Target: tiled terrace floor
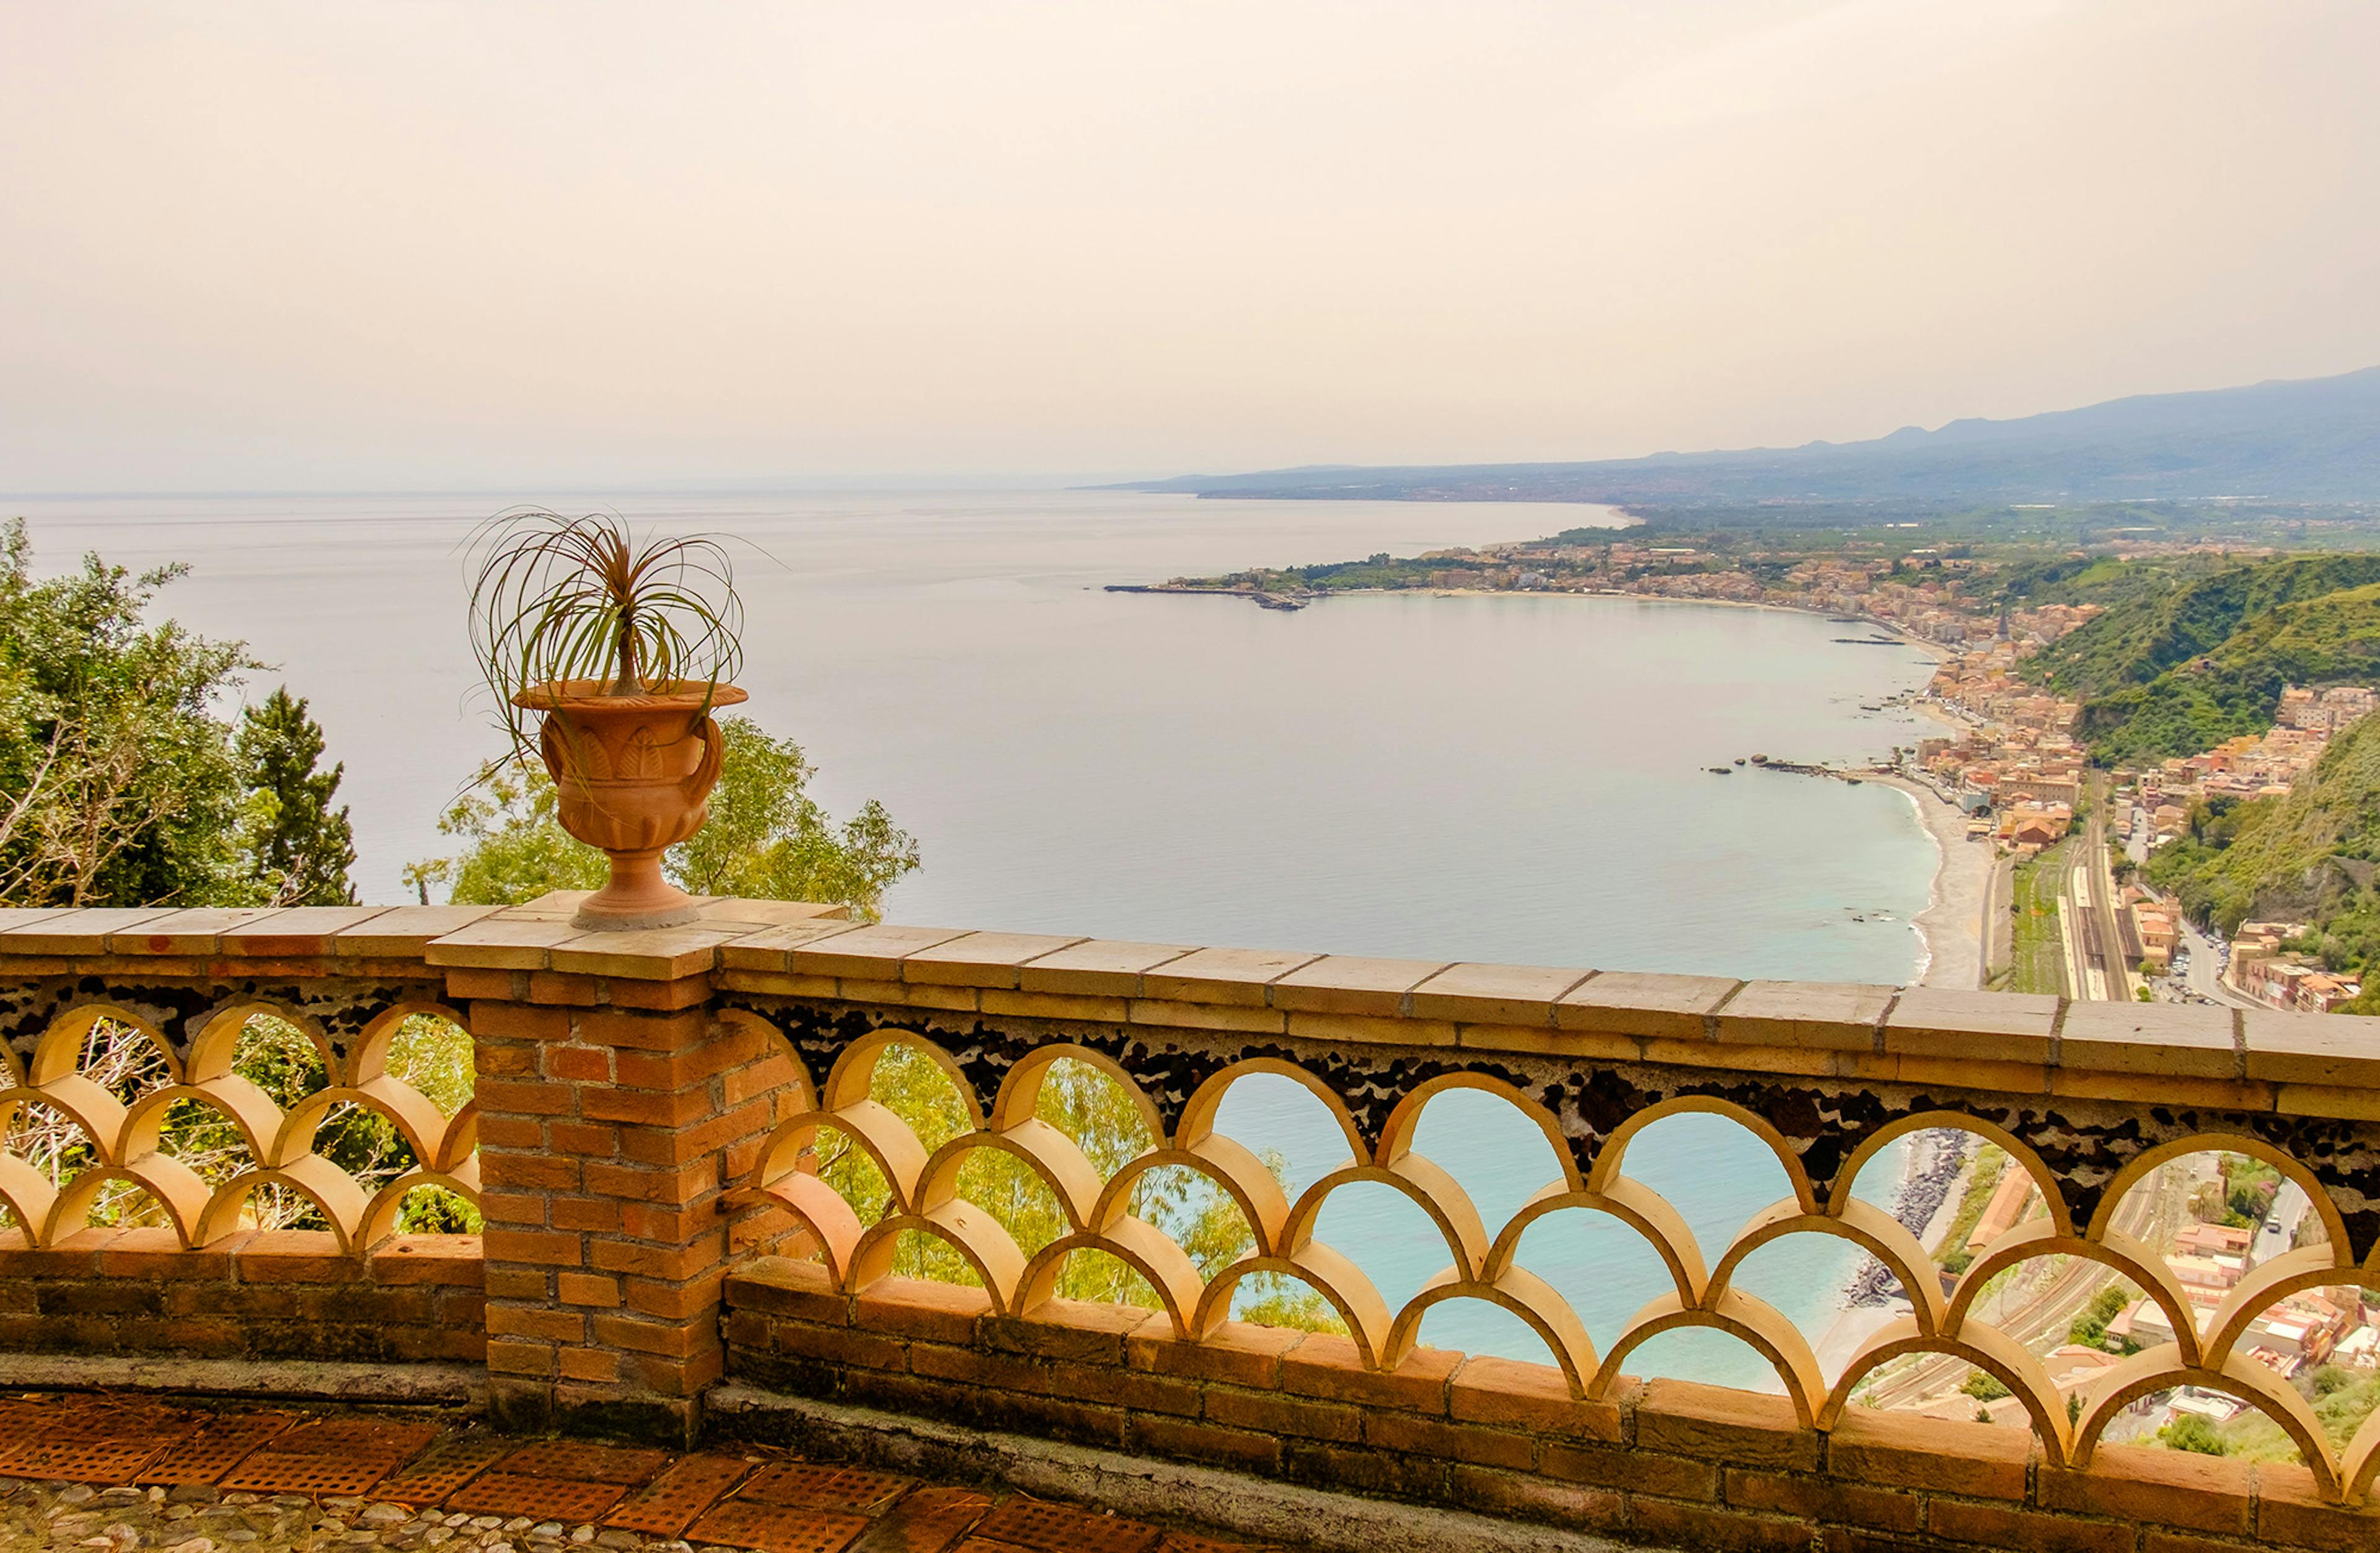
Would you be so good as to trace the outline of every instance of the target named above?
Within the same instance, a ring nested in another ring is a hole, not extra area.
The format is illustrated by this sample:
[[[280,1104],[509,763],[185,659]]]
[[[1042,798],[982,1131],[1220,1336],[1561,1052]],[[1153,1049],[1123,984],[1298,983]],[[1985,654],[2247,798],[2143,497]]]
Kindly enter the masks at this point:
[[[77,1396],[0,1398],[0,1547],[237,1553],[271,1549],[427,1549],[527,1553],[720,1547],[781,1553],[1261,1553],[1250,1546],[975,1486],[937,1485],[844,1463],[807,1462],[759,1446],[689,1454],[581,1442],[495,1438],[478,1426],[403,1415],[188,1408],[141,1397]]]

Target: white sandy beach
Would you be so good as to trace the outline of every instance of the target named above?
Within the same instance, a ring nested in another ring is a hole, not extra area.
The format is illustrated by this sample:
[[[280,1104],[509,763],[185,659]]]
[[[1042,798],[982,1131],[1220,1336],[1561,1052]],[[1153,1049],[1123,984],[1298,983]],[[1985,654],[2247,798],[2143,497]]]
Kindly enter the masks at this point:
[[[1939,855],[1928,905],[1914,923],[1925,944],[1925,960],[1917,981],[1921,985],[1975,989],[1983,985],[1986,947],[1985,914],[1997,862],[1990,843],[1967,840],[1967,815],[1922,783],[1888,774],[1862,773],[1862,779],[1895,788],[1910,797]]]

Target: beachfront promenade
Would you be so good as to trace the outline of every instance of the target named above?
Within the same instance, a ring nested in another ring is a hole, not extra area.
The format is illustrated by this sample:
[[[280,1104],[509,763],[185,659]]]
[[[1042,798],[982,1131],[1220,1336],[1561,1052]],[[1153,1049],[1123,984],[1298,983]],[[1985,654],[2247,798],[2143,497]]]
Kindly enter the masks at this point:
[[[0,914],[0,988],[16,1102],[67,1117],[88,1143],[77,1172],[0,1155],[0,1190],[20,1228],[0,1259],[0,1336],[18,1383],[124,1384],[166,1359],[252,1389],[394,1397],[460,1387],[506,1427],[774,1443],[934,1475],[1027,1474],[1044,1491],[1318,1547],[2352,1547],[2380,1540],[2380,1423],[2334,1443],[2302,1396],[2246,1351],[2258,1314],[2299,1292],[2380,1280],[2380,1047],[2361,1020],[1879,987],[1359,958],[853,923],[811,905],[716,900],[695,926],[647,933],[582,933],[559,895],[525,906]],[[2204,1323],[2164,1256],[2117,1229],[2164,1167],[2216,1151],[2259,1159],[2306,1191],[2321,1232],[2257,1269]],[[2173,1339],[2118,1362],[2070,1401],[2025,1344],[1983,1320],[1979,1297],[1998,1274],[2054,1256],[2116,1268],[2169,1319]],[[2038,1188],[2040,1207],[1945,1280],[1912,1230],[1850,1188],[1897,1139],[1946,1128],[1993,1145]],[[1787,1194],[1724,1245],[1702,1244],[1640,1171],[1652,1122],[1685,1110],[1726,1117],[1775,1157]],[[1835,1363],[1737,1278],[1759,1247],[1800,1234],[1837,1237],[1882,1262],[1908,1304]],[[1620,1222],[1659,1256],[1672,1287],[1615,1330],[1591,1330],[1531,1264],[1529,1230],[1567,1214]],[[1501,1098],[1514,1135],[1543,1142],[1547,1186],[1505,1223],[1487,1222],[1452,1171],[1413,1147],[1425,1107],[1454,1088]],[[1446,1269],[1396,1307],[1316,1227],[1334,1192],[1387,1188],[1410,1201],[1446,1243]],[[1260,1158],[1269,1142],[1216,1129],[1224,1093],[1258,1073],[1300,1083],[1340,1121],[1349,1159],[1292,1197]],[[2268,1414],[2303,1464],[2197,1456],[2109,1443],[2144,1400],[2185,1385]],[[2022,1403],[2010,1427],[1864,1407],[1863,1384],[1909,1354],[1947,1354],[1993,1377]],[[1685,1327],[1730,1333],[1775,1370],[1774,1393],[1634,1378],[1641,1346]],[[431,1017],[468,1029],[476,1057],[471,1100],[446,1113],[391,1062],[396,1031]],[[1494,1303],[1544,1341],[1544,1363],[1468,1357],[1418,1342],[1426,1312],[1459,1298]],[[286,1110],[234,1070],[256,1020],[285,1021],[318,1044],[331,1084]],[[322,1118],[348,1105],[387,1116],[407,1147],[395,1173],[358,1180],[313,1149]],[[1110,1084],[1148,1146],[1104,1171],[1043,1091]],[[245,1139],[245,1161],[203,1178],[160,1146],[162,1118],[187,1103],[218,1110]],[[1238,1247],[1201,1261],[1151,1189],[1195,1175],[1238,1217]],[[1318,1292],[1338,1331],[1235,1321],[1236,1292],[1269,1279]],[[482,1235],[395,1233],[407,1194],[431,1186],[477,1202]],[[153,1041],[155,1074],[109,1086],[80,1071],[100,1033]],[[1126,1304],[1071,1299],[1073,1273],[1108,1257],[1132,1269]],[[258,1207],[297,1202],[319,1228],[256,1229]],[[1025,1190],[978,1202],[992,1160]],[[930,1252],[969,1281],[910,1279]]]

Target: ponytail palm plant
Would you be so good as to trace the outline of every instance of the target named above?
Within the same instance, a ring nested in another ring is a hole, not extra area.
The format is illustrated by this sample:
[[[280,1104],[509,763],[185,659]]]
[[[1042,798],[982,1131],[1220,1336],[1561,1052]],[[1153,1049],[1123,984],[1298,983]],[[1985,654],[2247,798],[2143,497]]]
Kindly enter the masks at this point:
[[[623,517],[613,513],[568,517],[540,508],[500,513],[475,530],[470,545],[479,564],[471,596],[474,650],[516,753],[528,758],[539,746],[523,697],[538,701],[557,696],[618,698],[705,692],[698,716],[708,715],[712,693],[740,669],[742,613],[726,549],[712,536],[638,539]]]
[[[582,927],[654,928],[691,919],[693,902],[663,879],[658,859],[701,827],[723,757],[723,739],[711,711],[747,698],[729,680],[740,665],[741,611],[725,548],[710,537],[638,539],[616,514],[569,517],[540,509],[500,514],[474,533],[478,570],[472,592],[473,648],[516,757],[540,756],[557,784],[558,818],[569,834],[611,855],[611,880],[577,913]]]

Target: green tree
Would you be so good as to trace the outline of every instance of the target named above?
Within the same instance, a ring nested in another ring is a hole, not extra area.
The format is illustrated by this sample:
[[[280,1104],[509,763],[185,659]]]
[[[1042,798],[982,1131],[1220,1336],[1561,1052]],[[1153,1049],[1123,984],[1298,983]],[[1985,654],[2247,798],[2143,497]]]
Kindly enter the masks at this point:
[[[247,708],[236,743],[247,791],[243,831],[252,879],[262,900],[282,905],[331,905],[357,904],[349,874],[356,856],[348,808],[331,806],[344,773],[344,763],[320,770],[325,736],[308,712],[308,703],[282,686],[258,707]]]
[[[2201,1414],[2182,1413],[2157,1431],[2157,1441],[2168,1448],[2184,1451],[2214,1455],[2228,1454],[2228,1446],[2213,1425]]]
[[[847,822],[836,823],[805,791],[816,770],[795,742],[772,738],[748,719],[732,716],[720,723],[724,740],[720,783],[710,800],[710,819],[697,836],[671,850],[664,866],[674,881],[692,892],[842,904],[873,918],[889,886],[919,866],[919,846],[873,799]],[[456,855],[414,863],[406,873],[426,897],[430,883],[443,883],[457,904],[510,904],[552,891],[600,888],[609,868],[602,854],[570,838],[559,824],[552,782],[540,768],[495,767],[440,820],[440,831],[464,843]]]
[[[207,641],[169,620],[151,625],[145,618],[156,592],[185,573],[176,565],[138,575],[87,554],[79,573],[39,581],[30,575],[30,542],[19,519],[0,532],[0,901],[16,905],[238,904],[253,896],[239,849],[241,781],[229,728],[211,709],[253,664],[241,644]]]

